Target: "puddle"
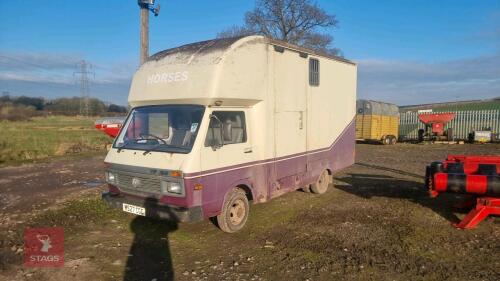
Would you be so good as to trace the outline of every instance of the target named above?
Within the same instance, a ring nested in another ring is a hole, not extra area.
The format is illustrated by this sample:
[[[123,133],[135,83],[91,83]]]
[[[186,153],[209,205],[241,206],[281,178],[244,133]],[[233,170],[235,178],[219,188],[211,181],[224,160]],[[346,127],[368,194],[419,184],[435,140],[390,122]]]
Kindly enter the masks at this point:
[[[102,180],[95,179],[93,180],[89,180],[84,182],[83,184],[86,188],[87,187],[91,188],[100,186],[106,183]]]

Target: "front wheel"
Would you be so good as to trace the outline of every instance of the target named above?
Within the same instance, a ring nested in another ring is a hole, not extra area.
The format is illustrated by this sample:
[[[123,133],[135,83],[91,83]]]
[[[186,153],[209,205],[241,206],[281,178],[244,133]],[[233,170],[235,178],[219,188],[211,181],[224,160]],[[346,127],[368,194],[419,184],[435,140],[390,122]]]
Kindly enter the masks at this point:
[[[219,228],[223,231],[229,233],[233,233],[238,231],[243,228],[248,218],[249,214],[249,203],[245,191],[239,188],[236,188],[228,193],[223,205],[221,212],[221,214],[216,217]]]

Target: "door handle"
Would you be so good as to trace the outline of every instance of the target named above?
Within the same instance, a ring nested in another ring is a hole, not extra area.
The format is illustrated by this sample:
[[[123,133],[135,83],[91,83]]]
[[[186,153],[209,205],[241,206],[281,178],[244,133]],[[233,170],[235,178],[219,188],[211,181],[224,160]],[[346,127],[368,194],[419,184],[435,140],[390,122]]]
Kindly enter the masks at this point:
[[[303,111],[300,111],[299,114],[299,129],[302,130],[303,128]]]
[[[252,148],[250,147],[251,148],[246,148],[244,149],[244,153],[252,153]]]

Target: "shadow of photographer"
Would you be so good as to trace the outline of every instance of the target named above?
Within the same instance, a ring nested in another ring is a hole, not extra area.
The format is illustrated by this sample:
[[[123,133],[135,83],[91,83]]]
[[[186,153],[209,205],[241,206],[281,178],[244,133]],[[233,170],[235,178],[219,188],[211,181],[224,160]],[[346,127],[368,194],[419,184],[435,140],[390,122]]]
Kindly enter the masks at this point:
[[[178,229],[178,223],[170,220],[162,220],[146,217],[136,216],[130,224],[130,228],[134,235],[133,241],[129,251],[129,255],[126,264],[123,280],[131,281],[134,280],[155,280],[159,281],[168,280],[174,280],[174,272],[169,242],[169,234]],[[146,198],[146,205],[154,205],[159,201],[155,198]],[[146,212],[151,212],[148,208]]]

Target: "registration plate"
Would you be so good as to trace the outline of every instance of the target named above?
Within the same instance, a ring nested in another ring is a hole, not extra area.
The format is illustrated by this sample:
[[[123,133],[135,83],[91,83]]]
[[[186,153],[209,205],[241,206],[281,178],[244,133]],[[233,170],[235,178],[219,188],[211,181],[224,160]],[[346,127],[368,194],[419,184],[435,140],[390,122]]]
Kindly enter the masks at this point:
[[[124,203],[123,204],[123,211],[134,214],[142,216],[145,216],[146,214],[146,209],[143,207],[141,207]]]

